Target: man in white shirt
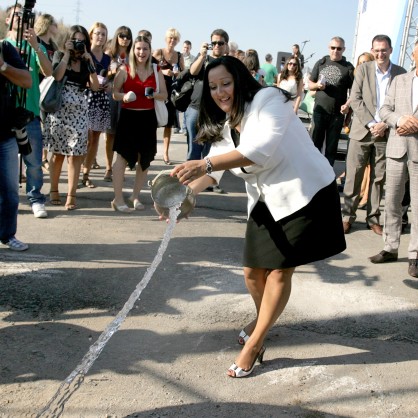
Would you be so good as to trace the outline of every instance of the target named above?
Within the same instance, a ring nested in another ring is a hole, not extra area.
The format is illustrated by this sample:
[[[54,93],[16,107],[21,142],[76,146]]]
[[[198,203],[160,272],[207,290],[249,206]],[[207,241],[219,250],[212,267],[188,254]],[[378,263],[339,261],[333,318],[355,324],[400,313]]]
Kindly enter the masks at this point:
[[[189,40],[185,40],[183,44],[183,48],[182,53],[184,61],[185,67],[184,69],[189,69],[191,65],[195,59],[195,55],[194,57],[190,52],[192,48],[192,45],[190,41]]]
[[[366,166],[370,163],[370,183],[366,219],[367,227],[377,234],[382,235],[383,228],[380,223],[380,207],[385,181],[386,159],[386,148],[389,131],[387,124],[382,121],[379,115],[379,111],[383,103],[390,84],[395,77],[406,72],[403,68],[390,62],[390,56],[392,52],[391,41],[387,35],[377,35],[373,38],[371,53],[375,56],[375,61],[366,62],[357,67],[349,101],[349,103],[353,110],[353,120],[350,132],[350,142],[346,159],[346,178],[344,188],[344,202],[342,211],[344,233],[349,233],[352,225],[356,218],[356,212],[360,199],[361,184]]]

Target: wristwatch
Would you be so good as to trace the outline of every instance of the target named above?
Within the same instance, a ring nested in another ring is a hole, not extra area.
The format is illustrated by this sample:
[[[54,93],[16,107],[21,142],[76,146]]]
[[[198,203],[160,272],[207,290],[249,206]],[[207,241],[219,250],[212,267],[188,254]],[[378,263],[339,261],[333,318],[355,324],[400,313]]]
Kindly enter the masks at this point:
[[[211,175],[213,170],[212,165],[210,159],[207,157],[203,158],[205,159],[206,165],[206,174],[210,175],[210,173]]]
[[[2,72],[6,71],[6,70],[8,66],[8,65],[5,61],[1,67],[0,65],[0,72]]]

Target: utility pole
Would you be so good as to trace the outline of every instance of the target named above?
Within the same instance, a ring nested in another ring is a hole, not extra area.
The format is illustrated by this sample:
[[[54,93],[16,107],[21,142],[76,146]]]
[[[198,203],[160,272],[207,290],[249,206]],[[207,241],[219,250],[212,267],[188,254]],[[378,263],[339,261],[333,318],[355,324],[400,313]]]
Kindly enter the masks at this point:
[[[415,65],[412,55],[415,43],[418,39],[418,0],[409,0],[405,20],[405,24],[403,33],[401,46],[398,64],[408,70],[411,70]]]
[[[80,11],[81,13],[80,4],[80,0],[77,0],[76,3],[76,7],[74,11],[75,11],[75,23],[78,25],[80,21]]]

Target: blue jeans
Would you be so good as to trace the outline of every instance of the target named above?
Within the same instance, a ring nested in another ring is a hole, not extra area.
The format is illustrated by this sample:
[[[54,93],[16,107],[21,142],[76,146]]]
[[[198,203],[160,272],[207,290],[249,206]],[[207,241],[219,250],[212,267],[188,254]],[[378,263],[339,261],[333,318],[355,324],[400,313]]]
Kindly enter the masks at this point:
[[[344,121],[344,115],[339,113],[333,114],[324,113],[315,109],[313,115],[313,119],[314,125],[312,133],[312,139],[316,147],[321,151],[325,140],[325,156],[333,167],[337,154],[338,148],[338,144]]]
[[[210,148],[210,144],[206,143],[203,145],[196,143],[195,140],[197,133],[197,122],[199,111],[189,106],[185,112],[186,124],[188,143],[188,151],[187,160],[199,160],[205,157],[209,152]]]
[[[26,166],[26,191],[28,199],[31,205],[34,203],[40,203],[44,204],[46,200],[44,195],[41,192],[43,184],[42,159],[42,147],[43,149],[41,127],[39,118],[36,118],[26,126],[27,135],[32,149],[32,152],[28,155],[23,155],[23,160]]]
[[[10,238],[15,236],[17,228],[17,220],[19,197],[18,170],[18,149],[16,139],[13,137],[4,141],[0,141],[0,240],[4,243],[8,242]]]

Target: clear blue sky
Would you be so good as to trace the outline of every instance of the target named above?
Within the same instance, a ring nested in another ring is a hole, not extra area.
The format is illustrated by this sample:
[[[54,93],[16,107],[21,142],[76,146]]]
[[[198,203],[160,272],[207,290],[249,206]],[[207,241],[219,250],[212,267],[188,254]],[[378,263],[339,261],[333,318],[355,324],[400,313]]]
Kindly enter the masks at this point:
[[[307,64],[312,67],[316,60],[327,54],[327,44],[332,36],[342,36],[346,42],[345,56],[351,61],[357,14],[358,0],[324,0],[317,2],[311,0],[253,1],[246,0],[186,1],[148,0],[144,1],[102,0],[36,0],[35,10],[51,14],[57,19],[62,18],[65,24],[79,23],[88,29],[96,20],[105,23],[111,37],[118,26],[125,25],[130,27],[135,35],[140,29],[148,29],[153,35],[153,49],[165,46],[164,38],[165,32],[169,27],[175,27],[181,34],[181,41],[188,39],[193,43],[192,54],[198,54],[200,43],[210,40],[210,32],[217,27],[227,31],[231,40],[237,42],[240,49],[256,48],[263,63],[265,53],[272,53],[275,64],[278,51],[290,51],[292,44],[297,43],[302,46],[303,41],[308,40],[303,52],[306,58],[314,52],[313,56]],[[15,2],[0,0],[2,9]],[[182,41],[176,49],[181,50]],[[19,0],[23,5],[26,0]]]

